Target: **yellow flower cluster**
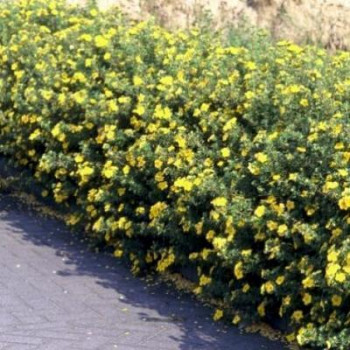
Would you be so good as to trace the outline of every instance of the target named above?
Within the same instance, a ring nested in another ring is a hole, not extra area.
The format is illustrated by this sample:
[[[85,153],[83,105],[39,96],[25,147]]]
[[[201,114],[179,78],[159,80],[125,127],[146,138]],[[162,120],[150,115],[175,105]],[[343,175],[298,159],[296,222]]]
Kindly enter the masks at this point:
[[[214,320],[229,316],[234,324],[263,318],[284,317],[293,330],[287,338],[297,340],[301,345],[346,350],[350,348],[350,318],[347,308],[350,296],[350,241],[348,235],[350,220],[350,145],[349,140],[350,53],[341,52],[330,55],[316,47],[300,47],[289,42],[270,43],[259,35],[256,50],[233,46],[207,31],[194,28],[188,31],[169,32],[149,22],[129,22],[116,10],[100,16],[95,8],[89,7],[83,10],[68,6],[64,1],[22,0],[0,3],[0,64],[1,75],[0,152],[31,171],[34,181],[41,186],[43,196],[49,197],[68,210],[67,224],[86,230],[93,237],[112,247],[116,257],[130,260],[134,273],[151,268],[159,272],[191,266],[197,273],[196,293],[217,297],[223,306],[215,311]]]

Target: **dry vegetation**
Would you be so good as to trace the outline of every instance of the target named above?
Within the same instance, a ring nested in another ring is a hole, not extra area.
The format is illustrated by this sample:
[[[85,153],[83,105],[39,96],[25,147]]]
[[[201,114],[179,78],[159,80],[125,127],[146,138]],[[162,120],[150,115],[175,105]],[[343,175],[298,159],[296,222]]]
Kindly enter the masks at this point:
[[[154,15],[161,24],[171,28],[188,27],[209,12],[216,27],[226,26],[228,24],[239,25],[243,22],[269,29],[276,38],[289,38],[298,42],[309,41],[319,43],[330,49],[341,49],[350,47],[350,0],[345,0],[96,0],[100,8],[107,9],[111,6],[118,5],[129,15],[135,18],[143,18]],[[87,0],[69,0],[75,3],[83,3]]]

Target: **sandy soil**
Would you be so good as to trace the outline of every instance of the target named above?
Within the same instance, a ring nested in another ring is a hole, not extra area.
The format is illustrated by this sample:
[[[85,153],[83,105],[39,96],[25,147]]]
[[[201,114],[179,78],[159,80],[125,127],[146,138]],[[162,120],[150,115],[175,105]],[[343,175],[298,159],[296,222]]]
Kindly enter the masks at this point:
[[[310,40],[321,43],[325,46],[332,49],[341,48],[350,48],[350,0],[97,0],[99,7],[104,10],[117,5],[126,13],[134,18],[146,18],[153,15],[164,25],[170,28],[188,27],[207,12],[211,13],[215,26],[225,26],[229,24],[239,25],[243,20],[251,24],[269,29],[276,38],[289,38],[296,41],[305,41]],[[87,0],[70,0],[71,2],[82,3]]]

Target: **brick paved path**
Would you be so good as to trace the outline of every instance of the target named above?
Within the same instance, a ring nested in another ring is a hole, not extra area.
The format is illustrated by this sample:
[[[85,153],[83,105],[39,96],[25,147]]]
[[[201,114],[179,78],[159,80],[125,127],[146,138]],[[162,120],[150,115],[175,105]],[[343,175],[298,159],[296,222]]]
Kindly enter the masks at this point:
[[[98,254],[88,251],[87,246],[82,239],[67,232],[63,225],[51,219],[44,219],[14,203],[10,197],[0,195],[0,349],[9,350],[40,349],[44,350],[105,349],[141,350],[194,349],[212,350],[216,349],[249,350],[280,350],[284,348],[280,343],[272,342],[258,335],[243,335],[234,327],[226,328],[220,324],[213,324],[210,319],[211,312],[194,301],[190,296],[182,295],[170,288],[161,284],[148,285],[143,281],[132,276],[125,267],[106,254]]]

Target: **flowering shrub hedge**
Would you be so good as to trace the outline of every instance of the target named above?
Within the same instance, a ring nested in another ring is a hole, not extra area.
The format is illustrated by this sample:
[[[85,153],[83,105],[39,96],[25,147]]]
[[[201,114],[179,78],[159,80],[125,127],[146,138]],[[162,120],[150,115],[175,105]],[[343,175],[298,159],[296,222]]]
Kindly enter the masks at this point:
[[[24,0],[0,3],[0,152],[31,171],[36,182],[42,186],[44,197],[50,196],[69,211],[67,224],[83,228],[98,240],[114,248],[115,256],[130,259],[134,273],[151,268],[161,272],[185,266],[193,266],[199,275],[195,293],[211,296],[223,302],[224,308],[215,310],[215,320],[232,314],[232,323],[277,317],[286,318],[291,328],[288,339],[296,339],[300,345],[334,349],[348,349],[350,345],[350,244],[349,233],[350,215],[350,143],[349,139],[350,53],[341,52],[331,56],[316,47],[299,47],[289,42],[267,45],[262,52],[224,45],[219,36],[195,29],[189,32],[170,33],[151,23],[134,23],[126,21],[117,11],[101,14],[92,7],[81,9],[69,7],[63,1]]]

